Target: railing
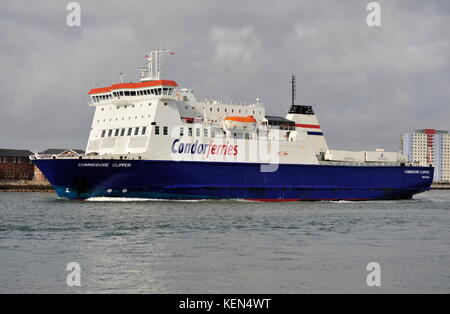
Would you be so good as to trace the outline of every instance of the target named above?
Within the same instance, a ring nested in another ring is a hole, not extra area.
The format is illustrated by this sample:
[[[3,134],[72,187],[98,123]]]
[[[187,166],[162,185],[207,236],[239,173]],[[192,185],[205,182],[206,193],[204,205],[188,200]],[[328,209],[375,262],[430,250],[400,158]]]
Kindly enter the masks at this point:
[[[176,94],[161,94],[159,95],[153,94],[149,95],[145,95],[127,96],[113,96],[109,99],[99,100],[96,102],[93,101],[91,97],[89,97],[87,102],[89,106],[93,106],[97,104],[101,104],[102,105],[106,104],[121,105],[133,104],[133,103],[141,101],[144,99],[169,99],[180,100],[180,97],[175,95]]]
[[[420,164],[418,163],[406,162],[408,163],[402,162],[359,162],[331,161],[319,161],[320,166],[321,165],[342,166],[391,166],[411,166],[409,167],[416,166],[420,166]]]
[[[231,101],[225,102],[221,100],[207,99],[202,99],[201,98],[200,103],[212,104],[221,105],[225,105],[244,106],[249,106],[262,107],[265,105],[261,102],[257,102],[241,101]]]

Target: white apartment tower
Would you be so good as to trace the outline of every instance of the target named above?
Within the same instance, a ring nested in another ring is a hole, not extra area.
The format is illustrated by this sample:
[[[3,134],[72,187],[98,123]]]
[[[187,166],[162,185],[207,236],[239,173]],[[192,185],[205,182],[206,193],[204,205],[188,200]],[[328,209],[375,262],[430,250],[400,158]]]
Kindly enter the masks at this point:
[[[437,130],[433,129],[423,129],[421,130],[417,130],[413,133],[401,133],[401,144],[402,152],[408,156],[408,160],[412,162],[418,162],[423,165],[428,165],[432,164],[435,168],[433,182],[439,182],[446,183],[450,182],[450,135],[448,131]]]

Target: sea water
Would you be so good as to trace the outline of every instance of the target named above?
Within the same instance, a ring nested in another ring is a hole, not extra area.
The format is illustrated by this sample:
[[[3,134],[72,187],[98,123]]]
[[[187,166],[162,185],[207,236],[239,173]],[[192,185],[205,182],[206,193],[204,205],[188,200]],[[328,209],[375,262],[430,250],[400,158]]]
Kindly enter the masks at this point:
[[[431,191],[415,196],[413,200],[356,202],[298,202],[270,203],[231,201],[201,201],[195,202],[144,200],[125,201],[110,199],[97,199],[89,201],[73,201],[58,199],[53,193],[0,193],[0,293],[288,293],[450,293],[450,191]],[[71,261],[79,265],[80,286],[68,286],[68,280],[72,270],[66,267]],[[371,286],[367,283],[373,274],[367,265],[373,261],[380,266],[378,275],[379,285]]]

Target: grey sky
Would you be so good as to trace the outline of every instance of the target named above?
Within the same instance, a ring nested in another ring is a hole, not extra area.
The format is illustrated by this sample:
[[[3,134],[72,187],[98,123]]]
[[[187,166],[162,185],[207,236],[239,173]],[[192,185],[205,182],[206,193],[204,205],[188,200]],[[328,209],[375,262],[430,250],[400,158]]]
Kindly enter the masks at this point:
[[[423,128],[450,129],[450,1],[381,0],[381,27],[368,27],[366,23],[368,1],[357,0],[339,1],[298,0],[268,1],[215,1],[209,0],[173,1],[79,1],[82,10],[81,27],[66,26],[66,6],[69,1],[45,1],[1,0],[0,7],[0,147],[36,149],[59,147],[85,148],[94,109],[87,106],[87,93],[93,86],[117,83],[120,71],[125,74],[125,81],[137,81],[139,76],[138,66],[143,65],[145,52],[160,46],[174,50],[176,54],[165,59],[165,78],[177,81],[180,86],[192,88],[198,97],[251,101],[259,97],[266,105],[270,114],[284,115],[290,104],[290,74],[297,74],[298,103],[313,104],[330,146],[337,149],[373,149],[379,147],[398,151],[400,132]]]

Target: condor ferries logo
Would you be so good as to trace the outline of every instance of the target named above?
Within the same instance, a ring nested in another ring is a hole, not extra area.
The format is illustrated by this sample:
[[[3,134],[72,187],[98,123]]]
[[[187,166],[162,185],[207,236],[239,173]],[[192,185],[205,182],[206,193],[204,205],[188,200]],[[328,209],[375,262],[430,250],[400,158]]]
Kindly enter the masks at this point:
[[[207,144],[203,144],[199,143],[199,140],[196,140],[195,143],[185,143],[180,141],[180,139],[173,140],[172,149],[172,154],[194,154],[203,155],[207,158],[210,156],[238,156],[238,151],[239,145],[231,145],[227,142],[226,144],[217,144],[212,140]]]
[[[242,138],[230,136],[222,135],[206,137],[188,135],[180,131],[180,127],[174,127],[171,133],[172,140],[170,146],[170,152],[173,160],[178,161],[208,161],[254,163],[262,164],[261,172],[272,172],[278,170],[279,156],[279,142],[260,138],[256,139]]]

